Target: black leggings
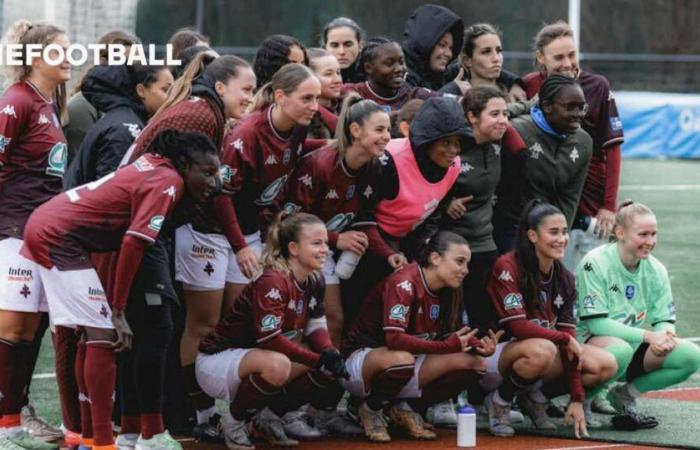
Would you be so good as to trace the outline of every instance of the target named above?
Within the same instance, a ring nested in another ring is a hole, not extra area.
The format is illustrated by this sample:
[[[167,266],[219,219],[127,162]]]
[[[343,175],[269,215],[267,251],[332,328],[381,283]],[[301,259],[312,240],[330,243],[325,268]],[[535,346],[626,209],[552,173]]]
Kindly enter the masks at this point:
[[[494,264],[499,255],[497,250],[485,252],[473,253],[469,265],[469,272],[463,282],[463,300],[468,319],[469,326],[472,328],[479,328],[479,335],[486,334],[489,328],[495,329],[495,313],[493,309],[492,303],[486,291],[486,283],[489,277]]]

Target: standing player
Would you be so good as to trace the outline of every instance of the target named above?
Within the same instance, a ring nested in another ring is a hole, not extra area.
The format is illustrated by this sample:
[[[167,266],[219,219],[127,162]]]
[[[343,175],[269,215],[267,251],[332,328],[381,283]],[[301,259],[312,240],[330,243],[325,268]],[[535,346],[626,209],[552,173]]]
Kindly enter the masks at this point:
[[[334,136],[337,125],[338,119],[336,115],[340,113],[341,103],[341,89],[343,81],[340,74],[340,69],[337,59],[329,52],[319,48],[311,48],[307,51],[309,58],[309,67],[315,74],[321,83],[321,95],[319,99],[319,109],[309,127],[309,137],[319,139],[329,139]]]
[[[568,270],[574,270],[581,258],[593,248],[604,243],[612,228],[620,176],[621,154],[620,146],[624,141],[622,125],[608,80],[603,76],[579,69],[578,54],[573,38],[573,31],[567,23],[560,21],[544,26],[535,36],[535,54],[538,71],[523,77],[528,98],[535,96],[543,82],[549,75],[558,73],[575,77],[579,82],[583,90],[588,109],[580,126],[593,138],[593,154],[571,232],[571,239],[564,262]],[[591,218],[596,218],[595,235],[585,233]]]
[[[347,83],[357,83],[365,80],[363,72],[358,70],[357,63],[358,56],[364,44],[365,34],[364,30],[352,19],[345,17],[338,17],[329,22],[324,28],[322,32],[320,45],[336,57],[341,69],[342,80]]]
[[[491,433],[498,436],[510,436],[515,433],[509,422],[510,405],[516,392],[522,409],[527,412],[537,429],[555,429],[556,425],[549,420],[546,414],[548,399],[567,393],[571,396],[565,420],[573,419],[575,436],[587,435],[586,416],[584,412],[584,387],[594,387],[612,378],[617,369],[614,358],[593,346],[579,344],[576,338],[576,321],[574,310],[576,295],[573,274],[564,268],[561,262],[568,239],[568,227],[564,215],[555,206],[534,199],[526,205],[521,217],[515,250],[502,255],[496,262],[487,283],[487,290],[497,314],[499,325],[506,330],[507,340],[498,344],[496,352],[488,361],[488,376],[503,380],[500,386],[486,397]]]
[[[347,377],[343,358],[332,345],[327,331],[323,305],[324,283],[320,273],[328,253],[327,233],[322,221],[308,213],[287,214],[283,211],[270,227],[263,259],[264,270],[261,275],[249,284],[235,304],[229,308],[214,330],[202,341],[196,365],[198,382],[210,396],[229,401],[230,414],[223,421],[226,444],[230,449],[253,449],[248,432],[248,422],[252,419],[252,430],[273,444],[286,447],[297,445],[297,441],[288,437],[296,429],[291,426],[297,419],[296,409],[309,402],[319,410],[317,425],[329,431],[340,431],[334,410],[342,394],[336,378]]]
[[[274,74],[282,67],[287,64],[292,63],[300,64],[308,66],[309,61],[306,53],[306,49],[302,43],[292,36],[278,34],[269,36],[263,40],[259,47],[253,62],[253,69],[256,76],[258,89],[270,82]]]
[[[331,249],[341,251],[351,251],[360,256],[365,253],[368,243],[366,234],[351,228],[357,214],[367,202],[376,186],[378,158],[383,152],[390,138],[389,134],[390,122],[388,115],[376,103],[351,94],[346,99],[339,119],[340,125],[335,143],[310,154],[301,161],[295,176],[291,179],[287,197],[287,205],[302,211],[317,214],[326,224]],[[344,325],[339,278],[334,274],[335,263],[332,256],[326,259],[323,271],[326,285],[326,293],[324,301],[330,335],[335,345],[339,344]]]
[[[591,345],[603,348],[615,356],[619,368],[615,378],[625,383],[610,390],[608,397],[614,409],[625,416],[615,418],[613,424],[626,429],[650,428],[657,425],[656,419],[637,415],[636,399],[645,392],[662,389],[685,381],[700,368],[700,350],[694,343],[678,338],[675,330],[676,310],[666,267],[651,254],[656,244],[657,224],[655,214],[645,205],[629,201],[622,204],[616,215],[613,231],[616,242],[599,247],[588,253],[579,264],[576,274],[578,293],[577,309],[579,318],[578,331],[580,338]],[[650,330],[641,327],[648,322],[651,326]]]
[[[39,265],[38,277],[47,297],[52,323],[60,326],[79,327],[85,336],[76,364],[76,374],[81,392],[90,404],[94,437],[93,449],[114,449],[111,420],[112,398],[116,375],[116,353],[131,346],[132,334],[124,313],[131,286],[147,245],[154,242],[167,215],[171,212],[186,190],[193,198],[202,200],[215,192],[218,173],[218,150],[207,137],[200,134],[166,131],[156,136],[149,148],[150,153],[124,169],[109,174],[99,180],[68,191],[55,197],[34,212],[27,223],[22,254]],[[115,284],[110,307],[101,283],[89,260],[90,253],[120,250],[116,268]],[[136,448],[179,448],[166,431],[149,439],[136,441]]]
[[[57,65],[37,58],[28,65],[7,66],[7,88],[0,100],[0,246],[0,334],[0,435],[1,443],[9,448],[56,448],[38,440],[23,430],[20,415],[25,401],[24,392],[31,378],[40,342],[35,340],[43,312],[48,311],[42,288],[38,280],[38,265],[20,255],[25,225],[33,210],[61,191],[61,182],[66,162],[66,142],[59,117],[65,109],[65,82],[70,79],[71,67],[66,59]],[[52,24],[32,24],[24,19],[12,25],[3,43],[50,45],[58,45],[65,50],[70,44],[64,30]],[[62,436],[54,431],[42,436],[56,441]],[[54,49],[49,56],[55,61],[59,56]]]
[[[475,381],[485,368],[485,360],[476,355],[466,353],[473,349],[485,357],[492,354],[500,335],[491,333],[482,342],[473,337],[477,330],[470,331],[462,323],[461,283],[468,271],[467,267],[470,257],[470,251],[465,239],[451,232],[438,233],[425,244],[417,261],[392,274],[374,288],[364,300],[362,306],[363,313],[350,328],[343,343],[343,351],[348,357],[346,364],[350,377],[345,386],[351,394],[364,400],[357,413],[370,441],[386,442],[391,440],[382,410],[388,408],[388,415],[394,425],[415,439],[434,439],[437,435],[424,427],[421,415],[414,412],[414,408],[421,412],[429,406],[453,397]]]

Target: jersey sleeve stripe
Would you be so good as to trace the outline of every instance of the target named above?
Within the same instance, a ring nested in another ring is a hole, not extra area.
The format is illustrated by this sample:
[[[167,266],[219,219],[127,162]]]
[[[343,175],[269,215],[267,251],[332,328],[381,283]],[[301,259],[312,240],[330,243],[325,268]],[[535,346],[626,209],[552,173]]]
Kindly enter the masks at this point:
[[[304,335],[307,336],[320,329],[327,329],[327,321],[325,316],[323,317],[309,319],[307,323],[306,327],[304,331]]]
[[[572,328],[576,328],[576,325],[571,323],[564,323],[558,322],[556,326],[559,327],[565,327]]]
[[[526,318],[528,317],[524,314],[518,314],[520,315],[509,316],[499,320],[498,323],[504,323],[513,320],[522,318]]]
[[[609,140],[605,142],[601,145],[601,148],[606,149],[604,148],[610,147],[614,145],[618,145],[624,143],[624,137],[616,137],[614,138]]]
[[[383,327],[383,330],[386,331],[394,331],[405,332],[405,328],[386,326],[388,327]]]
[[[282,332],[282,331],[278,329],[278,330],[271,334],[263,337],[255,341],[258,343],[261,343],[266,341],[274,337]]]
[[[154,243],[156,239],[154,239],[149,236],[143,234],[136,231],[131,230],[127,230],[125,234],[131,235],[141,239],[145,240],[150,243]]]
[[[594,314],[586,316],[580,316],[579,319],[582,320],[589,320],[599,318],[604,318],[608,317],[608,313],[597,313],[599,314]]]
[[[665,323],[663,322],[674,324],[676,323],[676,320],[672,319],[665,319],[663,320],[659,320],[655,322],[651,323],[652,328],[653,327],[660,323]]]

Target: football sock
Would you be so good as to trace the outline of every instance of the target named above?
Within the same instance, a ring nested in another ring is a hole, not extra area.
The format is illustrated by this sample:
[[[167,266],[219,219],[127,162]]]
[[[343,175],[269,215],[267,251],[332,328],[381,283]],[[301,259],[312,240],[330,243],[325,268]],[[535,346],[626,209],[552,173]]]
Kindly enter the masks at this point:
[[[77,433],[81,433],[81,417],[80,410],[79,391],[76,379],[75,368],[79,337],[75,330],[67,327],[57,326],[52,334],[52,338],[55,356],[55,370],[61,406],[63,424],[69,430]]]
[[[213,414],[216,413],[215,403],[214,399],[207,395],[201,388],[196,378],[195,364],[190,364],[182,367],[185,380],[185,387],[192,402],[196,410],[197,420],[198,423],[206,423]]]
[[[422,397],[413,403],[416,410],[421,411],[428,407],[450,399],[458,395],[463,390],[470,389],[471,392],[472,387],[478,384],[478,380],[480,376],[480,372],[474,370],[464,369],[446,373],[432,381],[422,388]]]
[[[366,400],[367,406],[374,411],[378,411],[395,399],[404,387],[411,379],[414,375],[415,368],[415,364],[406,364],[388,368],[377,375],[372,381],[370,387],[370,392]]]
[[[90,401],[87,387],[85,379],[85,370],[86,344],[83,342],[79,342],[77,348],[75,370],[75,374],[76,382],[78,387],[79,395],[80,418],[81,424],[81,433],[84,441],[92,442],[93,433],[92,428],[92,417]]]
[[[141,416],[128,416],[122,415],[120,421],[121,431],[120,429],[120,434],[141,434]]]
[[[113,404],[113,397],[116,379],[116,355],[111,342],[94,341],[86,343],[86,352],[84,372],[86,385],[91,405],[93,439],[95,447],[114,444],[111,419]]]
[[[0,339],[0,416],[0,428],[14,428],[21,425],[20,416],[23,397],[20,385],[18,366],[19,352],[20,354],[19,344]]]
[[[238,421],[242,421],[246,420],[256,412],[269,404],[277,396],[282,392],[282,389],[269,383],[265,380],[257,373],[253,373],[241,381],[234,399],[230,404],[229,409],[233,418]]]
[[[23,363],[26,380],[24,383],[24,391],[23,406],[29,404],[29,389],[31,384],[32,378],[42,343],[45,333],[49,326],[49,317],[47,312],[41,312],[41,319],[33,340],[26,343],[29,347],[28,352],[24,358]]]
[[[605,347],[605,350],[613,355],[617,363],[618,368],[613,378],[594,387],[588,388],[587,387],[585,396],[586,400],[592,399],[602,391],[624,376],[633,357],[634,353],[634,349],[626,342],[622,342],[609,345]]]
[[[163,418],[162,414],[156,413],[145,413],[141,415],[141,433],[144,439],[149,439],[153,436],[164,432]]]

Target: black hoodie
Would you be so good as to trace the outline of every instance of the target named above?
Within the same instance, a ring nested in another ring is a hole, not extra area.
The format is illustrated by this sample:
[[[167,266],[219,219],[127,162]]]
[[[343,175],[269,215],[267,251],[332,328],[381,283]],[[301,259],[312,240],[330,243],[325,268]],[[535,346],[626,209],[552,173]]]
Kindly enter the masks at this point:
[[[123,65],[119,66],[100,65],[92,68],[84,78],[81,88],[82,95],[103,115],[89,130],[74,159],[71,163],[63,179],[64,189],[69,189],[96,180],[117,169],[123,156],[143,128],[147,117],[143,103],[130,93],[134,92],[134,86],[127,67]]]
[[[427,4],[417,8],[407,21],[404,33],[405,40],[402,45],[408,70],[406,80],[412,86],[423,87],[433,90],[461,95],[461,92],[455,83],[450,83],[451,79],[445,79],[446,72],[434,72],[430,67],[430,57],[433,50],[445,33],[451,32],[453,38],[452,57],[450,62],[455,61],[461,51],[464,35],[464,27],[462,19],[452,11],[442,6]]]

